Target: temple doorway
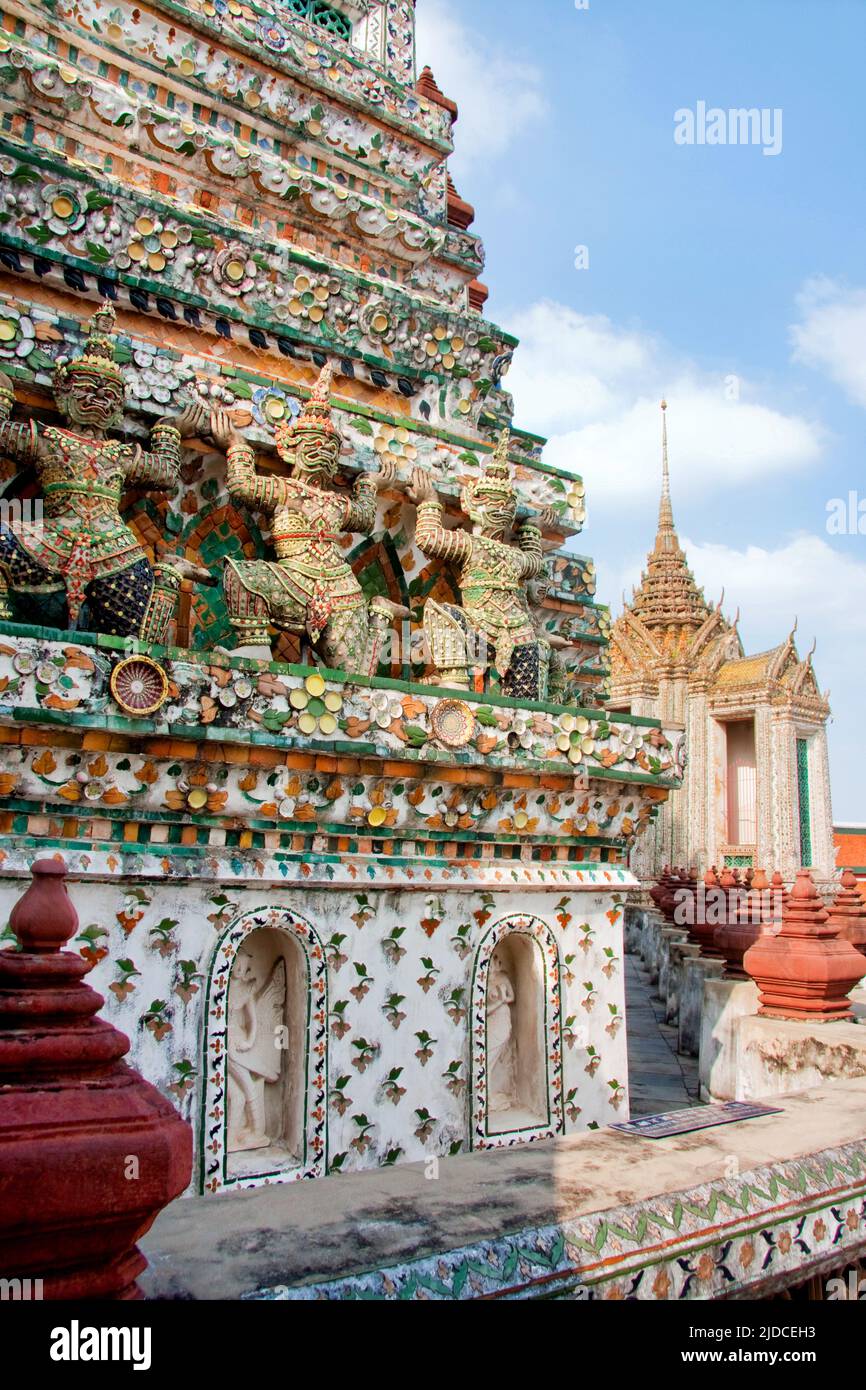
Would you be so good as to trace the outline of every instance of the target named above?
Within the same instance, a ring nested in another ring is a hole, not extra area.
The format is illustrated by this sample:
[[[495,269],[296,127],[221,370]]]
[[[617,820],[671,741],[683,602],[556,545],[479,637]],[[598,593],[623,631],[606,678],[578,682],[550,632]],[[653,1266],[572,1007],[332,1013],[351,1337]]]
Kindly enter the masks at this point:
[[[757,841],[757,770],[755,728],[754,719],[741,719],[726,723],[727,841],[729,845],[754,848]]]

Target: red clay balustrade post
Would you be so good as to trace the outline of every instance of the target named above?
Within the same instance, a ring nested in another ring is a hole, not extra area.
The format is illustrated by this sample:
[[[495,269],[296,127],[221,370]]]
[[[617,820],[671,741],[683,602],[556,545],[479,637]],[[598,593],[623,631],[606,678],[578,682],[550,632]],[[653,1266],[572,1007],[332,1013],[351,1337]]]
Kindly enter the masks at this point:
[[[112,1025],[95,1017],[105,1000],[82,979],[92,967],[77,954],[61,949],[76,932],[79,919],[65,886],[66,867],[58,860],[40,860],[32,865],[33,882],[11,913],[10,925],[22,949],[0,950],[0,1278],[41,1280],[45,1299],[133,1299],[141,1296],[135,1281],[147,1263],[135,1246],[160,1211],[187,1187],[191,1175],[193,1134],[172,1105],[122,1060],[130,1041]]]
[[[728,921],[715,928],[714,945],[726,959],[726,974],[728,978],[740,980],[747,978],[743,966],[744,955],[762,936],[774,934],[772,909],[768,904],[770,884],[763,869],[759,869],[751,876],[749,889],[729,885],[727,895]]]
[[[655,884],[649,891],[649,895],[653,902],[656,909],[663,914],[663,909],[662,904],[667,894],[673,877],[670,866],[665,866],[661,875]]]
[[[787,887],[780,872],[778,870],[774,872],[771,884],[772,897],[774,911],[780,912],[782,919],[790,897],[790,891]]]
[[[842,937],[823,905],[809,871],[804,869],[799,871],[785,910],[781,931],[776,935],[761,937],[745,955],[743,966],[759,988],[759,1013],[766,1016],[820,1022],[851,1020],[853,1016],[848,995],[863,975],[863,959],[853,945]]]
[[[847,869],[842,876],[840,889],[830,910],[830,922],[839,929],[840,936],[849,942],[866,958],[866,905],[858,890],[858,880],[851,870]],[[863,968],[866,975],[866,959],[863,960]]]
[[[719,910],[727,900],[721,887],[715,868],[706,870],[703,880],[703,892],[697,894],[694,921],[689,928],[690,939],[700,947],[701,956],[707,959],[722,959],[722,953],[716,946],[714,940]]]

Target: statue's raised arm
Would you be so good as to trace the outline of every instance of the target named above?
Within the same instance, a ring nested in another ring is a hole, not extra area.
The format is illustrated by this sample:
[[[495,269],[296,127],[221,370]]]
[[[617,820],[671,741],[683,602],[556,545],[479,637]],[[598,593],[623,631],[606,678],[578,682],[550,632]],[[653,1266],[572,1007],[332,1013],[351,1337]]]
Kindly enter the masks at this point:
[[[286,481],[283,477],[261,474],[257,471],[255,450],[234,427],[230,415],[225,411],[215,411],[211,417],[210,432],[217,445],[226,451],[227,463],[227,489],[232,500],[271,516],[286,503],[288,497]]]
[[[14,403],[14,390],[12,382],[5,373],[0,372],[0,451],[25,466],[35,464],[39,447],[39,433],[36,421],[16,422],[9,419]]]
[[[151,449],[147,452],[135,446],[130,455],[126,472],[126,485],[164,491],[174,491],[177,487],[181,457],[181,440],[201,433],[207,425],[209,416],[205,407],[199,403],[189,404],[177,417],[162,417],[151,429]]]
[[[443,526],[443,509],[428,471],[417,467],[413,472],[409,493],[417,508],[415,539],[420,550],[429,558],[441,559],[449,563],[464,563],[470,558],[472,550],[472,537],[462,530],[449,530]]]

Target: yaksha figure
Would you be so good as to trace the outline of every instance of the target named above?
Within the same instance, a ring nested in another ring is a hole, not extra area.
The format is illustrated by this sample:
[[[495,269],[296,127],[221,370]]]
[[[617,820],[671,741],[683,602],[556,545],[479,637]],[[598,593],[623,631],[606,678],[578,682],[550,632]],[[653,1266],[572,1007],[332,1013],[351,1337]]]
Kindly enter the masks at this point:
[[[338,470],[341,441],[330,416],[331,367],[326,365],[297,420],[277,426],[277,452],[290,469],[288,476],[265,476],[256,471],[254,450],[236,433],[226,412],[214,412],[210,429],[216,442],[227,450],[228,491],[233,499],[266,514],[271,520],[276,561],[226,560],[224,586],[228,617],[239,638],[238,654],[270,658],[270,625],[292,634],[306,635],[318,657],[330,667],[365,675],[375,674],[386,635],[395,615],[408,615],[408,610],[383,598],[373,598],[368,606],[360,585],[342,551],[340,541],[346,533],[370,534],[375,526],[377,489],[392,479],[386,469],[375,475],[360,475],[351,494],[337,492],[331,484]]]
[[[482,674],[492,665],[500,677],[502,692],[510,697],[545,699],[550,648],[547,642],[540,640],[527,603],[526,585],[544,569],[540,529],[527,522],[512,539],[517,502],[507,459],[509,435],[506,431],[481,476],[463,489],[461,503],[472,524],[472,531],[444,529],[441,505],[426,471],[415,469],[410,493],[418,505],[415,539],[423,554],[455,565],[463,606],[427,601],[424,608],[424,630],[438,684],[468,690],[473,670]]]
[[[201,407],[191,406],[175,419],[162,419],[153,427],[151,452],[106,436],[122,422],[125,390],[121,368],[115,359],[113,307],[107,303],[91,319],[83,355],[71,360],[61,359],[55,370],[52,394],[66,426],[10,422],[14,391],[8,378],[0,373],[0,450],[36,470],[42,497],[42,520],[0,527],[0,603],[4,616],[51,626],[161,641],[182,579],[196,572],[182,559],[153,567],[144,549],[119,514],[121,495],[126,488],[142,487],[168,491],[176,488],[182,436],[195,434],[207,418]]]

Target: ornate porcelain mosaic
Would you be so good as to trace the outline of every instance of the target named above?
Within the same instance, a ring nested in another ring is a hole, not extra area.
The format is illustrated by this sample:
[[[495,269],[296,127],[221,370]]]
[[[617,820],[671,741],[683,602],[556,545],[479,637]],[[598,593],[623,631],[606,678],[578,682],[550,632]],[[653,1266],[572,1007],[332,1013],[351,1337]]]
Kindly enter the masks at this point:
[[[455,111],[430,72],[414,73],[414,5],[407,0],[158,0],[145,9],[122,0],[59,0],[51,11],[23,0],[0,31],[0,84],[9,113],[0,138],[0,501],[0,898],[11,904],[35,854],[60,854],[69,864],[82,927],[77,943],[143,1071],[177,1103],[196,1129],[197,1189],[209,1193],[529,1142],[627,1116],[621,929],[630,850],[683,779],[678,730],[606,711],[610,619],[592,560],[566,547],[585,522],[584,482],[544,462],[544,441],[518,428],[506,376],[518,343],[484,315],[483,246],[447,173]]]

